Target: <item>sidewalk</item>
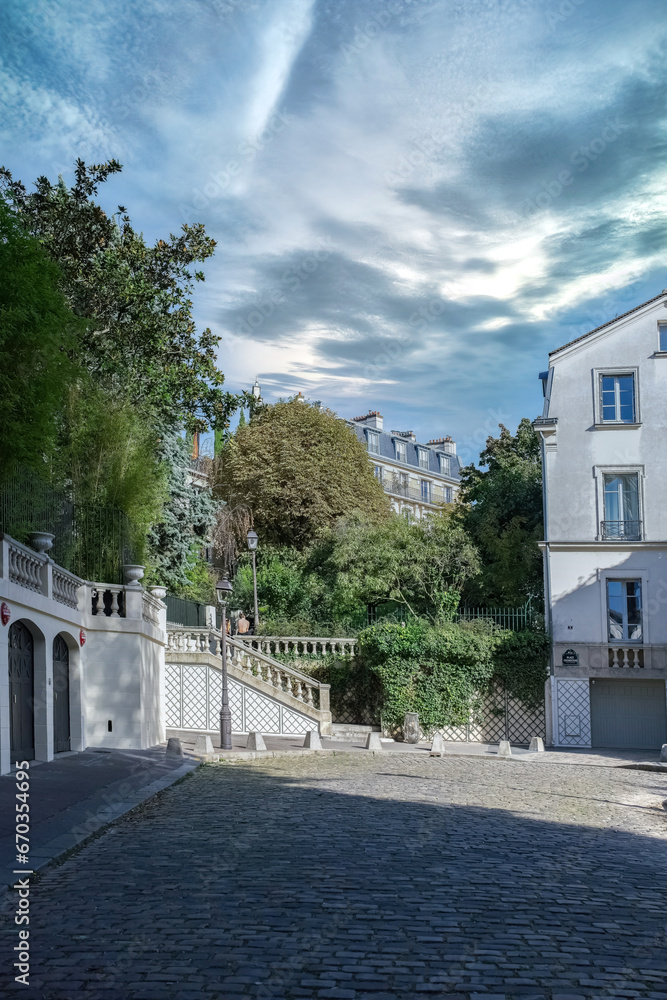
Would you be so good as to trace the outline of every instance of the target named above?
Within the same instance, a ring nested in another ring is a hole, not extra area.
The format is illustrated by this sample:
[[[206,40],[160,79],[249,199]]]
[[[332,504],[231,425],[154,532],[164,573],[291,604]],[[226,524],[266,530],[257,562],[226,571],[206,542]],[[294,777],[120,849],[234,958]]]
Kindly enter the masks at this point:
[[[36,871],[121,815],[181,778],[198,765],[193,758],[166,759],[164,745],[147,750],[87,750],[81,753],[64,754],[47,763],[32,762],[29,771],[29,844],[28,865],[16,862],[16,780],[14,774],[0,776],[0,890],[20,877],[12,873],[19,869]]]

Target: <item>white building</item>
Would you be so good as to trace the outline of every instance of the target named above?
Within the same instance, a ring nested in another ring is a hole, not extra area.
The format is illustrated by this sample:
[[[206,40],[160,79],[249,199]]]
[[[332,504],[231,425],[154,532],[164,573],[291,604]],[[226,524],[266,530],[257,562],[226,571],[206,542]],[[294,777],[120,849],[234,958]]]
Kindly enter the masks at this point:
[[[87,746],[145,749],[164,740],[164,663],[166,642],[166,609],[162,601],[136,583],[124,585],[86,583],[37,552],[0,533],[0,773],[7,773],[17,760],[49,761],[58,753],[83,750]]]
[[[460,472],[455,442],[449,437],[431,440],[425,444],[418,443],[412,431],[384,431],[383,418],[376,410],[347,422],[367,448],[376,475],[390,498],[393,510],[406,516],[420,518],[426,513],[436,511],[441,504],[453,502],[460,484]]]
[[[553,640],[553,657],[547,695],[547,711],[554,745],[572,746],[657,748],[667,741],[666,679],[667,673],[667,402],[667,296],[665,292],[550,353],[549,371],[541,374],[546,394],[543,415],[534,425],[542,437],[545,505],[544,566],[546,603]]]

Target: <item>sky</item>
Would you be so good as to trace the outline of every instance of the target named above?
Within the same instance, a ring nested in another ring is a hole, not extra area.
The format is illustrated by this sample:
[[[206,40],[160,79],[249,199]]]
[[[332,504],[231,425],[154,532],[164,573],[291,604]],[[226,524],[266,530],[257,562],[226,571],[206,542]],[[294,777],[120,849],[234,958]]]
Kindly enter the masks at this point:
[[[385,416],[385,429],[414,430],[420,442],[451,434],[466,462],[475,458],[488,434],[542,412],[539,372],[548,366],[548,352],[667,288],[667,4],[662,0],[144,0],[6,0],[0,7],[0,161],[28,185],[40,174],[72,182],[75,157],[97,163],[115,156],[124,167],[99,193],[106,209],[125,204],[134,224],[151,241],[198,221],[219,244],[194,301],[197,322],[221,336],[219,363],[231,391],[249,387],[257,377],[268,402],[300,392],[349,418],[375,409]]]

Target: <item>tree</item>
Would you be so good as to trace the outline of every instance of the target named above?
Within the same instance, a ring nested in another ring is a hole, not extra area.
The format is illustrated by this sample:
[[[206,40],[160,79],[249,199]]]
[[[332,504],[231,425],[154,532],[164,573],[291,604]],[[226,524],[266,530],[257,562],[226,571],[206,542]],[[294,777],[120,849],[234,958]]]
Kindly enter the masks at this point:
[[[460,589],[480,569],[477,553],[461,525],[454,520],[447,510],[411,524],[404,518],[396,516],[376,525],[357,519],[339,523],[311,560],[311,569],[320,560],[320,573],[332,581],[335,606],[339,615],[353,614],[360,606],[375,605],[391,601],[403,606],[408,615],[426,617],[434,621],[444,619],[457,608]]]
[[[356,511],[377,523],[390,515],[389,503],[380,484],[375,478],[365,448],[345,423],[328,410],[293,400],[257,409],[247,426],[239,428],[216,460],[213,475],[221,496],[231,507],[244,503],[252,510],[254,526],[262,541],[304,549],[339,519]]]
[[[213,529],[217,504],[208,490],[201,490],[188,481],[189,454],[185,441],[173,428],[165,426],[157,448],[158,458],[167,470],[167,496],[161,521],[151,527],[148,536],[150,571],[149,580],[167,587],[171,593],[177,594],[202,585],[202,572],[197,570],[200,549],[209,538]]]
[[[16,462],[39,469],[54,446],[58,430],[58,418],[68,391],[78,374],[70,355],[75,342],[76,321],[59,288],[61,274],[36,240],[25,232],[15,212],[0,198],[0,424],[2,428],[2,445],[0,449],[0,477],[4,478]]]
[[[240,398],[222,391],[224,377],[215,365],[218,339],[207,329],[198,334],[192,315],[191,295],[195,284],[204,280],[203,272],[192,267],[213,255],[216,242],[206,235],[203,225],[183,226],[180,235],[171,234],[150,247],[135,230],[123,205],[110,218],[94,200],[100,185],[123,168],[116,160],[89,166],[77,160],[75,185],[68,189],[61,177],[55,186],[45,177],[39,177],[32,194],[4,168],[0,168],[0,181],[26,231],[39,240],[46,254],[60,266],[62,291],[74,313],[84,319],[76,350],[78,362],[89,372],[97,384],[168,421],[185,423],[190,429],[205,429],[210,423],[224,429]]]
[[[460,516],[462,524],[479,550],[482,564],[480,574],[469,582],[465,592],[468,599],[476,603],[503,605],[520,605],[531,599],[542,600],[542,559],[537,543],[543,536],[543,504],[539,438],[528,419],[523,418],[514,435],[501,423],[499,438],[489,437],[480,456],[478,469],[473,464],[461,470],[462,479]]]

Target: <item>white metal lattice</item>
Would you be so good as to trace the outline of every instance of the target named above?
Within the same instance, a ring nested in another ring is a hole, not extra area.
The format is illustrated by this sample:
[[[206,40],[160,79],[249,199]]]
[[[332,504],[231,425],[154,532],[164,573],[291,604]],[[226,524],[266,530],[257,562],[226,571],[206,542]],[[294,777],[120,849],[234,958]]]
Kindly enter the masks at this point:
[[[591,746],[590,700],[589,685],[588,680],[575,680],[557,679],[556,684],[556,694],[558,729],[558,744],[562,746]]]
[[[284,707],[282,709],[282,733],[286,735],[302,735],[309,731],[317,731],[318,725],[314,720],[310,720],[303,716]]]
[[[248,731],[257,731],[265,733],[280,733],[280,713],[278,704],[250,689],[245,687],[245,723]]]

